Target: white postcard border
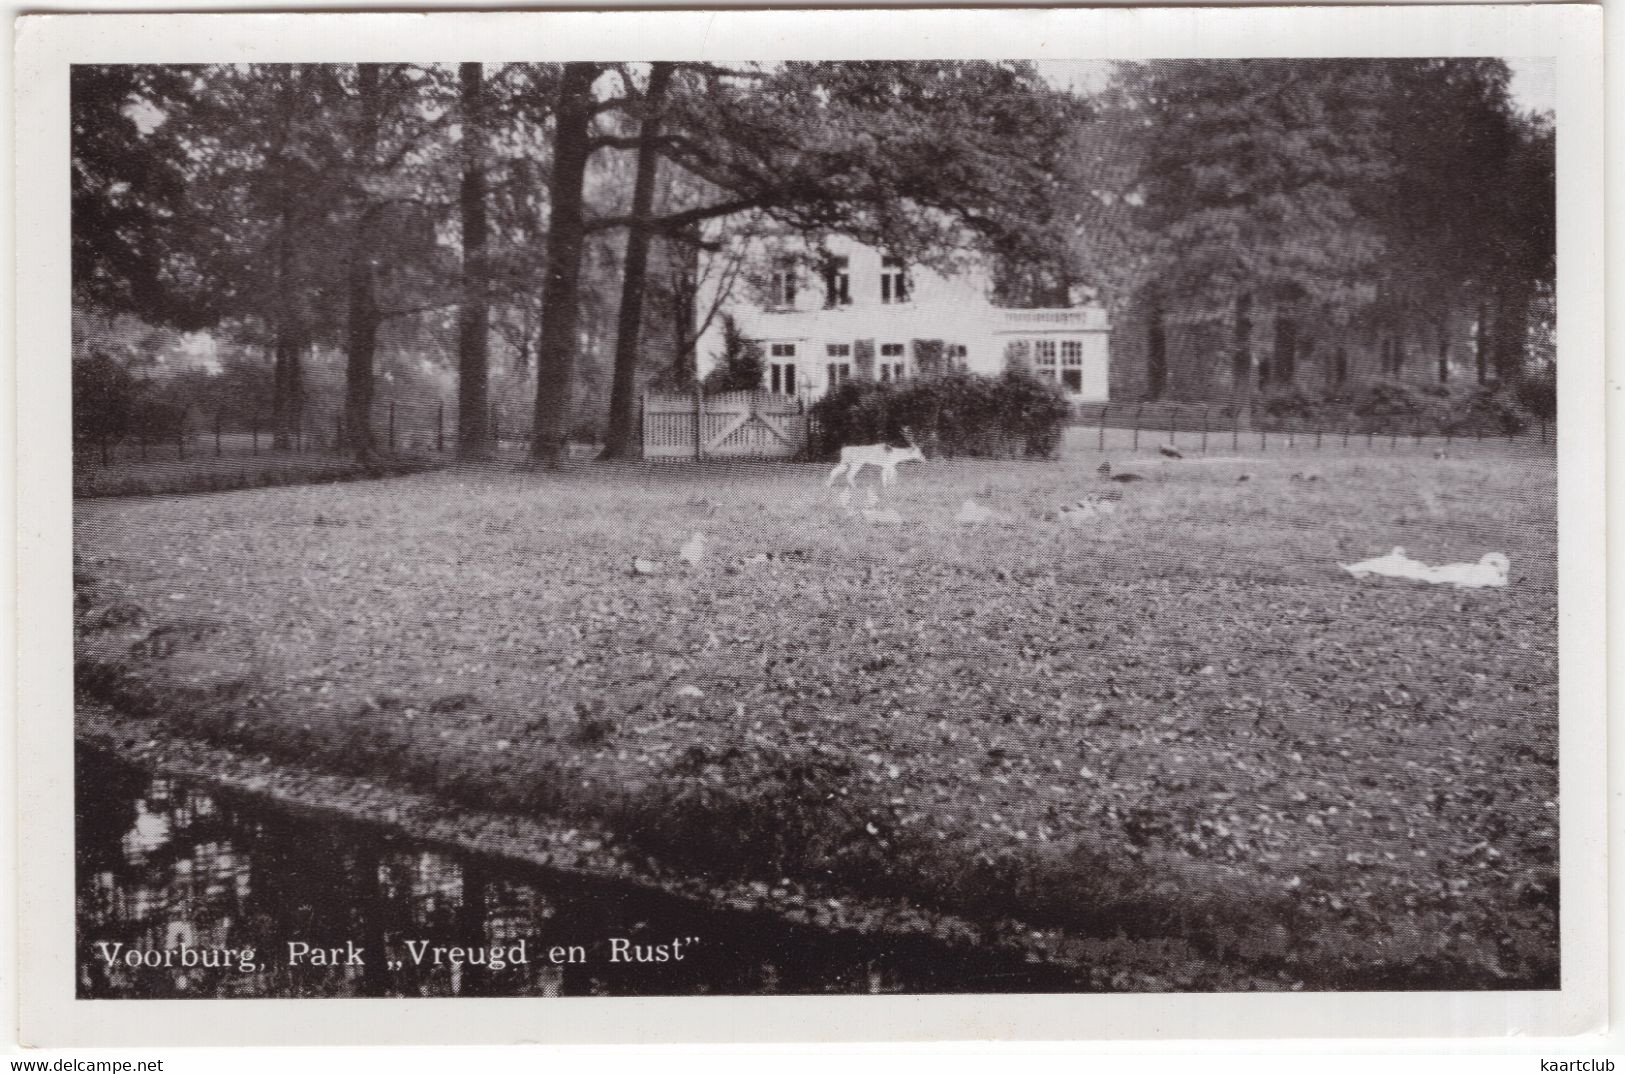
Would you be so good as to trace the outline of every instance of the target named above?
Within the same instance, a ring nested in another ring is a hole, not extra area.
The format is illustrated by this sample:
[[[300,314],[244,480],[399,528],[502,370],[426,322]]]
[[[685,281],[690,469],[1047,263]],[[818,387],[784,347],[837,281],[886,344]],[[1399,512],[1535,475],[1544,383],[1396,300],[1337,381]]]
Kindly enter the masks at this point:
[[[24,17],[17,28],[18,573],[21,1031],[23,1043],[41,1045],[784,1041],[1562,1036],[1603,1030],[1607,1007],[1605,666],[1604,511],[1602,33],[1598,6],[1533,5],[1492,7],[871,11],[674,11],[486,14],[74,15]],[[1557,58],[1560,391],[1564,409],[1559,429],[1561,725],[1562,990],[1557,992],[1244,995],[760,997],[639,999],[75,1000],[72,769],[71,489],[68,392],[69,286],[67,66],[71,62],[406,61],[706,58],[1100,58],[1299,56],[1546,55]]]

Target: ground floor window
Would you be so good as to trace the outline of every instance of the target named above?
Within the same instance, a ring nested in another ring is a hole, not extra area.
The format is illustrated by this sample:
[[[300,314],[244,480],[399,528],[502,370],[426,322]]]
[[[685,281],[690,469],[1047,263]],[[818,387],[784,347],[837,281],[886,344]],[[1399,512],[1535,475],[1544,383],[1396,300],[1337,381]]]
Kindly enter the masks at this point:
[[[1081,393],[1083,389],[1082,366],[1082,340],[1069,339],[1061,341],[1060,347],[1061,367],[1060,373],[1062,384],[1067,391],[1074,394]]]
[[[1034,363],[1034,371],[1041,378],[1052,381],[1057,379],[1057,343],[1053,340],[1038,340],[1033,343]]]
[[[881,362],[878,367],[878,378],[882,383],[904,379],[906,365],[905,356],[906,352],[905,345],[900,343],[881,344],[880,351]]]
[[[833,389],[849,380],[851,375],[851,363],[852,345],[848,343],[828,343],[826,347],[826,353],[829,360],[826,367],[826,385],[828,389]]]
[[[775,394],[795,394],[797,389],[795,356],[797,346],[793,343],[770,343],[769,390]]]
[[[1032,357],[1032,372],[1043,379],[1059,382],[1066,392],[1080,395],[1083,391],[1083,342],[1078,339],[1039,339],[1030,341],[1014,340],[1008,344],[1007,355],[1011,361],[1020,362],[1030,353]]]
[[[963,344],[951,344],[947,349],[947,356],[950,366],[959,370],[965,370],[968,366],[968,347]]]

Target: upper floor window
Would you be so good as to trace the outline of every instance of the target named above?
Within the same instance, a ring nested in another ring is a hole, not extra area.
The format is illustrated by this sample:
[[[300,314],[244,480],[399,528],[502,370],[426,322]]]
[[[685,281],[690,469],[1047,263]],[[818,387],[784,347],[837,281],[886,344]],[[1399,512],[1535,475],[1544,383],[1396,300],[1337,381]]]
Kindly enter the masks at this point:
[[[768,305],[778,307],[795,307],[799,286],[797,266],[790,259],[781,259],[772,273],[769,283]]]
[[[909,301],[909,283],[905,265],[900,257],[884,257],[882,262],[881,283],[881,302],[886,303],[900,303]]]
[[[846,256],[831,256],[824,262],[825,302],[826,309],[851,304],[850,283],[850,259]]]
[[[1034,344],[1034,361],[1041,371],[1046,372],[1052,377],[1056,365],[1057,345],[1054,340],[1037,340]]]
[[[1063,366],[1073,367],[1082,366],[1082,340],[1068,339],[1060,343],[1061,358]]]

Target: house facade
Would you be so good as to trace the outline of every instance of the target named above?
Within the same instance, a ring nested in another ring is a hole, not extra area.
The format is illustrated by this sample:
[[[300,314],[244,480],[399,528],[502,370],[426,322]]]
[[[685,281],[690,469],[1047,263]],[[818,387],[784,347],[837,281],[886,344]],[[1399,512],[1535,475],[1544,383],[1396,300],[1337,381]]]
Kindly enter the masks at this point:
[[[844,237],[831,237],[815,248],[794,237],[749,240],[726,253],[741,267],[730,277],[720,271],[698,297],[701,310],[717,310],[699,339],[697,351],[701,376],[716,366],[723,351],[723,315],[732,316],[744,334],[761,345],[764,362],[762,390],[814,400],[845,380],[897,381],[959,369],[992,376],[1015,364],[1059,384],[1070,400],[1106,401],[1110,390],[1110,327],[1105,309],[1095,306],[1047,309],[1007,309],[992,304],[992,276],[977,258],[967,256],[952,274],[909,263]]]

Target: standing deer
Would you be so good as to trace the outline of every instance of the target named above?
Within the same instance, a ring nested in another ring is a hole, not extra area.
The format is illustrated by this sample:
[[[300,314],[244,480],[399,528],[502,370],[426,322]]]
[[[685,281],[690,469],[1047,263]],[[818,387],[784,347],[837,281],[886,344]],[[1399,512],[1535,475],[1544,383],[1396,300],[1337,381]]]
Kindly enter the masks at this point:
[[[909,443],[907,448],[898,448],[885,444],[845,447],[841,449],[840,461],[832,470],[826,482],[826,487],[832,486],[844,472],[848,487],[854,487],[857,474],[865,467],[872,466],[881,469],[881,483],[884,488],[897,483],[897,465],[909,461],[925,462],[923,452],[913,442],[911,434],[905,429],[904,434]]]

